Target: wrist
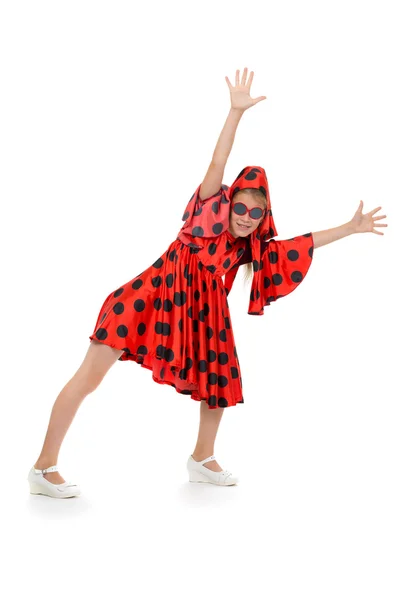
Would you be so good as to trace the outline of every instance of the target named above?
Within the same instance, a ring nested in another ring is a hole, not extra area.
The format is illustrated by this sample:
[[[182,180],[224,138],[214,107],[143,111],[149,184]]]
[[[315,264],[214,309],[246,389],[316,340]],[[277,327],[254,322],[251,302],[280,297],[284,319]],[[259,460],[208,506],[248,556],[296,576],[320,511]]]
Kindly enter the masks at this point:
[[[345,235],[350,235],[356,233],[356,230],[354,225],[351,221],[346,223],[342,226],[345,233]]]
[[[239,118],[242,116],[245,111],[245,109],[243,109],[235,108],[231,106],[230,109],[230,114],[231,114]]]

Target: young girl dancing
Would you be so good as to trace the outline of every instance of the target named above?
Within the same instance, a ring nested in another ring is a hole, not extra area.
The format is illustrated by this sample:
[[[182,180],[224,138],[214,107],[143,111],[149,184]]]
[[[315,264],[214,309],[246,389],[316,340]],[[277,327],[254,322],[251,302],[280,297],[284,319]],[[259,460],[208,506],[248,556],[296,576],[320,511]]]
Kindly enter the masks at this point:
[[[60,498],[78,496],[81,492],[77,485],[64,480],[58,471],[57,462],[62,442],[82,400],[97,388],[112,365],[117,361],[134,361],[152,372],[154,382],[173,386],[177,393],[189,396],[200,403],[200,421],[197,442],[187,461],[190,481],[226,485],[236,484],[239,479],[219,465],[214,454],[215,439],[224,409],[243,403],[242,380],[227,298],[239,267],[243,264],[252,278],[248,314],[262,315],[266,306],[293,291],[303,280],[311,264],[314,249],[355,233],[369,232],[384,235],[374,228],[388,226],[377,222],[386,216],[374,216],[381,207],[364,214],[362,200],[351,220],[342,225],[319,232],[308,232],[287,240],[272,240],[277,233],[273,217],[266,173],[261,166],[246,166],[229,187],[222,183],[226,163],[232,147],[237,126],[245,111],[267,97],[261,96],[254,99],[249,95],[254,73],[248,76],[246,67],[241,77],[237,69],[234,87],[225,77],[230,91],[231,106],[204,179],[191,198],[183,215],[183,226],[164,254],[142,273],[110,293],[101,307],[85,358],[76,373],[60,392],[54,404],[41,453],[28,475],[30,493]]]

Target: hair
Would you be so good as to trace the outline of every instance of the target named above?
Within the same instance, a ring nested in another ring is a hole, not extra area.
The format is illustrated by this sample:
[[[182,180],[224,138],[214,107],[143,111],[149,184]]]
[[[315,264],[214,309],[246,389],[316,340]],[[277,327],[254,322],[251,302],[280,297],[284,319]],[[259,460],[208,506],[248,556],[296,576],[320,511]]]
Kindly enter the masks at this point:
[[[266,197],[262,191],[258,189],[254,188],[243,188],[234,194],[232,198],[232,202],[237,193],[241,192],[245,192],[251,195],[255,200],[259,200],[263,204],[264,208],[267,208],[267,201]],[[253,274],[253,266],[251,262],[244,265],[244,273],[243,277],[244,281],[244,285],[249,282],[252,278]]]

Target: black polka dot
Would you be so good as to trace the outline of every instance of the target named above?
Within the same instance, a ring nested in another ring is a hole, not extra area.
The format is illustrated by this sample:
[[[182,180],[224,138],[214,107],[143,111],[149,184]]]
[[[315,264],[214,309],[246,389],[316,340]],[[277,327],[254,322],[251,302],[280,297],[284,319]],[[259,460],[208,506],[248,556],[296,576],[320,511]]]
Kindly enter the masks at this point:
[[[217,283],[215,279],[213,279],[212,284],[213,291],[215,291],[217,288]]]
[[[206,267],[207,270],[213,274],[214,274],[216,270],[216,266],[212,265],[210,265]]]
[[[163,367],[160,372],[160,378],[163,379],[164,379],[165,373],[165,368]]]
[[[172,349],[169,349],[167,348],[164,353],[164,357],[167,362],[171,362],[174,358],[174,353]]]
[[[193,274],[189,274],[187,282],[188,287],[191,287],[192,286],[193,278]]]
[[[227,341],[226,330],[224,329],[219,332],[219,339],[224,342],[226,342]]]
[[[206,302],[204,305],[204,315],[207,316],[208,316],[209,312],[210,312],[210,308],[208,304]]]
[[[253,260],[253,268],[254,272],[257,272],[259,269],[259,264],[257,260]]]
[[[272,275],[272,280],[274,284],[275,285],[280,285],[283,281],[283,276],[277,273]]]
[[[119,296],[123,293],[124,289],[125,288],[119,288],[119,289],[115,291],[113,297],[115,297],[115,298]]]
[[[228,240],[226,243],[226,250],[229,251],[233,246]]]
[[[146,355],[148,352],[148,350],[146,346],[142,345],[138,347],[137,354]]]
[[[278,260],[278,256],[277,252],[273,251],[270,251],[268,255],[270,263],[272,264],[276,264]]]
[[[185,370],[184,368],[180,370],[179,374],[179,378],[182,380],[186,379],[187,377],[187,373],[186,368]]]
[[[298,259],[299,257],[299,252],[296,250],[293,249],[287,252],[287,256],[289,260],[294,261]]]
[[[164,323],[159,321],[157,321],[155,325],[155,332],[162,335],[166,336],[170,335],[171,331],[170,325],[168,323]]]
[[[312,258],[313,254],[313,246],[311,246],[308,251],[309,256]]]
[[[223,268],[227,270],[231,263],[231,262],[230,258],[228,258],[224,261],[223,266]]]
[[[207,370],[207,362],[204,360],[200,360],[198,364],[198,368],[201,373],[205,373]]]
[[[161,258],[158,259],[158,260],[154,262],[152,266],[156,268],[161,268],[164,263],[163,259]]]
[[[187,299],[186,292],[182,291],[180,292],[175,292],[174,295],[174,302],[176,306],[183,306],[186,302],[186,297]]]
[[[128,329],[127,326],[123,325],[119,325],[117,329],[117,333],[119,337],[126,337],[128,333]]]
[[[213,212],[215,213],[213,214],[218,214],[219,210],[219,203],[220,202],[216,201],[214,203],[213,201],[212,208],[211,206]]]
[[[302,273],[299,271],[295,271],[291,273],[291,278],[293,282],[297,283],[301,281],[302,281],[303,277]]]
[[[188,314],[189,318],[193,318],[193,308],[191,305],[188,310]]]
[[[124,311],[124,304],[121,302],[119,302],[114,305],[113,310],[116,315],[122,314]]]
[[[252,180],[256,179],[257,175],[257,173],[253,169],[245,175],[244,179],[248,180]]]
[[[214,362],[216,359],[217,355],[215,351],[213,350],[208,350],[207,354],[207,358],[208,362]]]
[[[211,327],[207,327],[206,332],[207,339],[211,339],[213,337],[214,333],[212,328]]]
[[[134,308],[137,312],[141,312],[144,310],[145,306],[145,302],[141,299],[137,299],[134,303]]]
[[[160,276],[155,276],[157,277],[153,277],[151,281],[152,281],[152,285],[156,288],[160,286],[162,282],[162,277]]]
[[[162,308],[162,303],[161,298],[156,298],[153,303],[153,305],[156,310],[160,310],[161,306]]]
[[[202,212],[202,207],[199,207],[194,213],[193,212],[194,216],[199,216]]]
[[[217,383],[218,379],[217,374],[215,373],[209,373],[208,376],[208,383],[211,385],[215,385]]]
[[[132,284],[132,288],[136,290],[140,288],[143,284],[143,281],[140,279],[136,279]]]
[[[205,320],[204,310],[200,310],[198,316],[200,321],[202,322],[206,321]]]
[[[229,358],[227,353],[223,352],[218,355],[218,360],[219,364],[224,365],[228,363]]]
[[[219,376],[218,377],[218,386],[221,387],[226,387],[228,385],[228,381],[227,377],[221,375]]]
[[[198,332],[198,320],[196,320],[194,319],[192,323],[193,332],[196,333]]]
[[[178,327],[181,332],[183,331],[183,321],[181,318],[178,323]]]
[[[200,294],[199,290],[196,290],[194,293],[194,298],[197,302],[200,298]]]
[[[103,328],[99,328],[96,332],[95,335],[98,340],[104,340],[107,338],[108,334],[107,330]]]
[[[217,397],[215,395],[211,395],[208,400],[209,407],[210,406],[216,406],[217,402]]]
[[[176,252],[174,248],[170,253],[169,255],[169,259],[170,261],[174,261],[176,254]]]
[[[174,274],[168,274],[166,278],[166,284],[168,288],[171,288],[173,284],[174,280]]]
[[[203,264],[200,260],[198,263],[198,268],[201,272],[203,268]]]
[[[145,333],[146,329],[146,324],[142,322],[138,325],[137,330],[137,331],[139,335],[143,335]]]
[[[217,249],[217,245],[215,243],[211,243],[208,248],[208,252],[210,255],[214,255]]]
[[[237,258],[240,258],[244,253],[244,248],[240,247],[237,251]]]
[[[271,280],[267,277],[264,277],[264,288],[268,288],[271,284]]]
[[[185,367],[188,371],[193,365],[193,361],[190,357],[186,357],[185,363]]]
[[[204,231],[202,227],[198,226],[197,226],[192,229],[192,235],[195,236],[201,237],[204,236]]]
[[[233,379],[239,378],[237,377],[239,376],[238,369],[235,367],[231,367],[231,375]]]
[[[165,299],[164,302],[164,310],[165,312],[169,312],[172,311],[173,307],[171,300],[167,299]]]
[[[217,235],[221,233],[223,229],[223,224],[221,223],[217,223],[213,225],[212,228],[213,233]]]
[[[224,318],[225,324],[225,328],[227,329],[231,329],[231,326],[230,321],[228,317],[226,317]]]
[[[183,214],[182,219],[184,221],[186,221],[188,218],[190,214],[189,211],[187,211]]]
[[[222,397],[221,396],[218,400],[218,406],[224,408],[228,406],[228,402],[226,398]]]

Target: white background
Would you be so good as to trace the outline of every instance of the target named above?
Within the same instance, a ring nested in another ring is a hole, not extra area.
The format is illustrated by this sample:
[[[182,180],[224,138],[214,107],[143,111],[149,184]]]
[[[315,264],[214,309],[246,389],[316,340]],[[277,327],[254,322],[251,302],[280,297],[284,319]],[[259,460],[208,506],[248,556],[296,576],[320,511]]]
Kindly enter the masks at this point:
[[[395,2],[188,2],[3,1],[0,12],[1,150],[2,390],[1,451],[3,517],[2,544],[7,553],[1,585],[8,588],[7,598],[55,596],[60,599],[95,597],[132,598],[249,598],[327,600],[398,600],[400,593],[398,338],[398,257],[400,98],[398,78],[399,28]],[[262,165],[267,173],[278,239],[334,227],[350,220],[362,198],[366,212],[380,206],[388,224],[384,235],[356,234],[315,250],[312,266],[299,288],[255,317],[247,314],[249,292],[239,271],[229,302],[243,378],[245,403],[225,410],[214,450],[220,465],[241,478],[238,486],[225,488],[187,482],[186,461],[197,439],[199,403],[151,380],[151,372],[134,363],[117,361],[96,391],[84,400],[64,441],[58,462],[62,476],[83,486],[81,498],[61,501],[29,494],[26,475],[39,454],[55,398],[83,361],[101,305],[108,294],[152,264],[176,237],[187,201],[203,178],[231,104],[225,74],[234,82],[236,68],[255,70],[251,96],[268,98],[243,114],[223,182],[230,185],[244,165]]]

